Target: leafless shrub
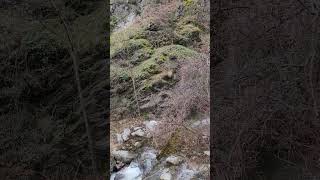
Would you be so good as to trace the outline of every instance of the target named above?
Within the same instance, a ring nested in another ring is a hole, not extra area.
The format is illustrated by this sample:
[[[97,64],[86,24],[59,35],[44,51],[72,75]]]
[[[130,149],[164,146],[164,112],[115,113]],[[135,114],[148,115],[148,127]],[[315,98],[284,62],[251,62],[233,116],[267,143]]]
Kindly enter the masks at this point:
[[[208,57],[203,55],[197,59],[189,59],[183,61],[181,67],[177,73],[180,80],[176,86],[171,93],[171,98],[168,103],[168,108],[163,114],[161,123],[160,127],[156,133],[155,137],[155,143],[160,146],[165,145],[171,137],[173,133],[179,129],[183,129],[184,135],[180,140],[187,143],[183,143],[188,147],[197,145],[200,143],[208,145],[208,142],[203,142],[203,138],[204,134],[201,133],[197,130],[191,129],[188,125],[188,120],[193,114],[198,113],[207,116],[209,115],[209,70]],[[207,133],[210,128],[206,127]]]
[[[166,23],[170,17],[171,14],[174,13],[178,5],[178,2],[176,1],[172,1],[172,2],[157,4],[147,4],[140,18],[137,19],[138,22],[144,22],[148,23],[152,22],[162,24]]]

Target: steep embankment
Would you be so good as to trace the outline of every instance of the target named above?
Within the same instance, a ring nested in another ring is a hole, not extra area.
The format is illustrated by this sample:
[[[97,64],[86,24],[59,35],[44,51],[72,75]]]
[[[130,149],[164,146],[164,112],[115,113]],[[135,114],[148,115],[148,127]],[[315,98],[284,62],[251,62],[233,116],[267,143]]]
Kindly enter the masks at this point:
[[[152,179],[156,178],[167,179],[188,179],[193,178],[204,179],[208,178],[209,164],[209,134],[208,129],[209,117],[209,62],[208,58],[209,40],[209,5],[203,1],[178,1],[113,1],[112,8],[114,22],[111,37],[111,121],[111,149],[112,153],[111,166],[114,173],[112,178]],[[121,23],[116,19],[124,19]]]

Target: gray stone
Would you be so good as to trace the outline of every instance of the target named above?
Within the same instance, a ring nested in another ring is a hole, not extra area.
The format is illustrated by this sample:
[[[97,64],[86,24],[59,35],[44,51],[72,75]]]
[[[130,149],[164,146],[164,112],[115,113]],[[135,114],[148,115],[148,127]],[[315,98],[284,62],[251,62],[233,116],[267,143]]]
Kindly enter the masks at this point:
[[[124,150],[116,150],[112,152],[112,155],[116,160],[127,163],[131,162],[133,159],[137,157],[137,155],[128,151]]]
[[[136,142],[135,141],[134,146],[138,148],[142,146],[142,143],[140,142]]]
[[[206,126],[210,125],[210,119],[208,118],[194,122],[191,126],[193,128],[201,127],[202,126]]]
[[[153,132],[155,131],[156,127],[158,124],[158,122],[153,120],[151,121],[146,121],[144,122],[146,129],[147,137],[151,137]]]
[[[172,155],[166,158],[166,162],[169,164],[176,165],[180,164],[183,160],[182,158],[177,156]]]
[[[130,134],[133,136],[137,136],[141,137],[145,136],[145,133],[142,129],[138,129],[138,130]]]
[[[160,178],[160,180],[171,180],[172,178],[172,176],[169,169],[165,169],[161,175]]]
[[[190,180],[195,177],[196,173],[194,170],[188,169],[187,169],[185,164],[183,164],[182,167],[179,172],[177,176],[177,180]]]
[[[122,135],[122,139],[125,141],[127,141],[129,138],[131,132],[129,128],[127,128],[123,131]]]
[[[116,134],[116,137],[117,143],[122,144],[124,140],[123,139],[121,134]]]
[[[210,156],[210,151],[204,151],[204,154],[208,156]]]
[[[134,127],[133,130],[136,131],[140,129],[142,129],[142,127]]]
[[[156,157],[157,159],[156,151],[153,149],[148,149],[144,151],[141,155],[139,159],[139,163],[141,164],[144,174],[148,174],[153,168],[157,162],[157,161]]]
[[[146,111],[153,109],[160,101],[155,101],[157,100],[153,101],[149,101],[148,103],[144,104],[140,107],[141,110]]]

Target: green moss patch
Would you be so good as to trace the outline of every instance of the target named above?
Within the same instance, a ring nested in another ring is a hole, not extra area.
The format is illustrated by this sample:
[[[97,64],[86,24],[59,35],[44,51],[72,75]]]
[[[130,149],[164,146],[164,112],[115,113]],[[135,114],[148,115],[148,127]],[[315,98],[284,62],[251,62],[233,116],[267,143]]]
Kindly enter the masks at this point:
[[[168,67],[173,67],[173,65],[177,63],[173,60],[180,59],[182,59],[195,57],[199,54],[195,51],[180,45],[168,45],[170,46],[166,46],[156,49],[154,53],[149,59],[143,61],[139,64],[129,69],[123,68],[120,67],[116,65],[112,65],[111,68],[111,80],[117,80],[121,79],[125,80],[127,78],[125,77],[130,77],[132,73],[132,75],[135,79],[142,80],[146,79],[152,76],[153,75],[161,73],[164,69],[168,69]],[[147,48],[143,50],[150,52],[150,54],[154,51]]]
[[[110,49],[111,53],[111,58],[122,57],[126,58],[127,57],[134,54],[134,52],[140,49],[145,48],[150,48],[151,46],[151,44],[145,39],[130,39],[130,40],[122,42],[122,44],[116,47]]]
[[[192,39],[199,35],[201,31],[199,28],[191,24],[188,24],[182,27],[183,28],[178,29],[178,32],[179,34],[188,38],[192,38]]]
[[[112,34],[110,38],[110,52],[111,58],[113,58],[122,53],[126,53],[127,50],[131,50],[135,48],[142,48],[143,46],[147,46],[149,45],[148,41],[142,38],[142,29],[136,26],[130,26],[122,30],[112,33]]]
[[[192,15],[188,15],[190,16],[185,16],[181,18],[178,22],[176,28],[177,26],[177,29],[184,27],[183,26],[191,24],[192,25],[199,28],[201,31],[205,31],[206,29],[206,27],[197,20],[196,16]]]
[[[111,83],[114,82],[124,81],[128,81],[130,79],[130,75],[128,71],[124,68],[119,67],[115,65],[111,65],[110,67],[110,71]]]
[[[177,27],[176,31],[175,31],[180,43],[183,44],[189,44],[196,41],[200,41],[201,40],[200,37],[201,29],[193,24],[189,23],[190,24],[182,24],[182,25]]]
[[[164,62],[168,60],[183,59],[189,57],[196,57],[198,53],[195,51],[184,46],[180,45],[168,45],[170,46],[165,46],[157,49],[153,57],[157,62]]]
[[[169,65],[173,65],[177,62],[171,60],[190,58],[191,57],[196,57],[198,53],[195,51],[180,45],[168,45],[170,46],[166,46],[156,49],[154,55],[153,53],[152,57],[145,61],[140,64],[133,69],[133,74],[136,78],[141,79],[145,79],[151,76],[152,75],[160,73],[163,69],[167,69],[166,66],[169,67],[173,67]]]
[[[130,58],[131,63],[135,65],[141,62],[150,58],[151,58],[151,57],[154,52],[154,50],[152,48],[148,47],[144,48],[138,50],[133,54],[132,58]]]
[[[142,80],[140,79],[145,79],[149,77],[153,74],[159,73],[160,72],[160,68],[159,64],[155,62],[153,58],[151,58],[141,63],[140,65],[135,67],[132,71],[132,75],[137,79]]]
[[[165,86],[170,86],[175,83],[174,78],[174,72],[178,65],[178,60],[189,59],[196,59],[198,53],[195,51],[183,46],[179,45],[169,45],[153,50],[151,57],[146,60],[142,60],[139,64],[132,65],[134,66],[122,67],[115,63],[111,65],[110,73],[111,79],[111,87],[117,95],[123,96],[124,95],[130,97],[132,96],[132,78],[136,79],[135,80],[136,88],[139,93],[147,93]],[[137,51],[148,51],[146,47]]]
[[[187,6],[191,6],[194,2],[194,0],[183,0],[184,5]]]
[[[141,38],[143,31],[143,29],[142,28],[138,26],[133,26],[133,25],[121,30],[117,31],[111,34],[110,40],[111,46],[116,46],[120,44],[125,41],[129,40],[130,39],[136,39]]]

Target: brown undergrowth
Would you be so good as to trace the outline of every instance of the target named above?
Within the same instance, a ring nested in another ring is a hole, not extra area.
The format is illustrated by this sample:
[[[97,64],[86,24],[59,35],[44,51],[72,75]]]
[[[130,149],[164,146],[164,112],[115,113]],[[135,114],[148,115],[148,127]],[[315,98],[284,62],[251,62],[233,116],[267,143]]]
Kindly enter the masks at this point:
[[[171,91],[171,95],[167,108],[164,112],[158,129],[155,133],[154,140],[155,146],[162,147],[164,154],[167,150],[169,154],[173,148],[175,152],[188,150],[192,154],[191,148],[196,151],[209,149],[209,138],[205,138],[209,136],[209,126],[202,128],[196,128],[194,129],[190,127],[190,121],[195,115],[199,115],[203,117],[209,116],[209,66],[208,57],[203,55],[197,59],[181,62],[181,67],[177,72],[180,80],[176,86]]]

